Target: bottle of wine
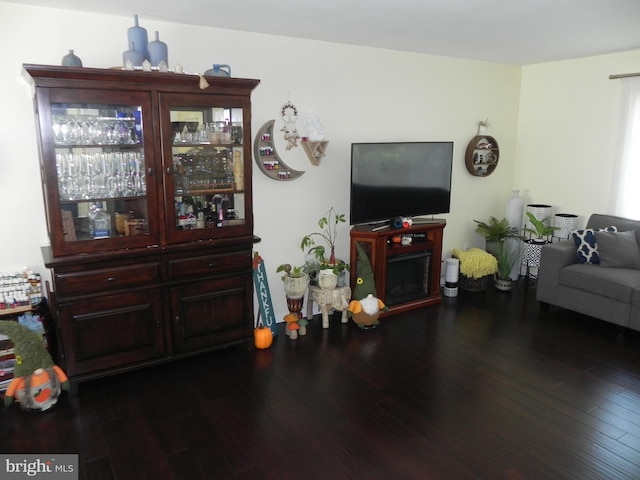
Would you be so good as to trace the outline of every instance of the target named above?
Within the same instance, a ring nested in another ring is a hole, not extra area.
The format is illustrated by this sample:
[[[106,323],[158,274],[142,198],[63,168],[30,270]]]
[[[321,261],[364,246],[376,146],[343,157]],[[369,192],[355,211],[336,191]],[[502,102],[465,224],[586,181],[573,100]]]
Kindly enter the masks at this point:
[[[111,217],[108,211],[103,208],[101,203],[98,203],[93,211],[90,219],[91,223],[91,228],[94,238],[106,238],[110,237],[111,231]]]

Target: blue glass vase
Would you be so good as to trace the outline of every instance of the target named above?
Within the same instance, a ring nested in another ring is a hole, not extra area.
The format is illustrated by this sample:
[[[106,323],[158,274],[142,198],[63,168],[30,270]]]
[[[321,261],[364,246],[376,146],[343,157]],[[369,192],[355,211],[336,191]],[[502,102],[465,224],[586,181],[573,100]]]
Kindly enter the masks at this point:
[[[142,52],[136,50],[136,46],[134,42],[131,42],[129,47],[131,48],[123,53],[123,64],[125,69],[131,69],[131,67],[137,67],[141,66],[145,59]]]
[[[127,31],[128,42],[128,46],[135,45],[135,50],[143,54],[143,61],[149,59],[149,56],[147,48],[148,44],[148,39],[147,30],[144,28],[139,26],[138,19],[138,15],[134,15],[134,26],[129,28]]]
[[[73,50],[69,50],[69,53],[62,58],[62,66],[75,67],[83,67],[81,59],[77,56],[75,55]]]
[[[159,33],[157,30],[155,33],[155,40],[148,43],[147,47],[149,55],[149,60],[152,66],[156,67],[160,65],[161,62],[164,62],[168,67],[168,49],[167,44],[159,40]]]

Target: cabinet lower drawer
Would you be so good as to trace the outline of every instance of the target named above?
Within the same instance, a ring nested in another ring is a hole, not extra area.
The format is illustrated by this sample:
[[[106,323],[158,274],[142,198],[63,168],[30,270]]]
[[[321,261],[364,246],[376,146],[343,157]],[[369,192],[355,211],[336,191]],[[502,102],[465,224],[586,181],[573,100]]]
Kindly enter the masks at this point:
[[[180,259],[169,261],[169,278],[173,280],[176,279],[191,278],[195,275],[217,274],[234,270],[239,270],[251,268],[251,251],[239,252],[202,256],[185,259]]]
[[[74,295],[100,291],[117,289],[136,286],[147,285],[160,279],[160,272],[159,263],[150,263],[127,266],[68,273],[55,273],[54,277],[55,281],[55,289],[58,296]]]

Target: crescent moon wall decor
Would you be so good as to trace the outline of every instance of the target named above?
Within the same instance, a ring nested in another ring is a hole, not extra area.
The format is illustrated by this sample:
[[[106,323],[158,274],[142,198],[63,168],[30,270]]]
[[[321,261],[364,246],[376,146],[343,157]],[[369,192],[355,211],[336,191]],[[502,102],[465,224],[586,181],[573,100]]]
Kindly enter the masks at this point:
[[[270,120],[263,125],[257,132],[254,143],[254,155],[255,161],[261,171],[270,178],[283,181],[294,180],[306,172],[293,169],[285,164],[277,153],[273,139],[273,129],[275,120]]]

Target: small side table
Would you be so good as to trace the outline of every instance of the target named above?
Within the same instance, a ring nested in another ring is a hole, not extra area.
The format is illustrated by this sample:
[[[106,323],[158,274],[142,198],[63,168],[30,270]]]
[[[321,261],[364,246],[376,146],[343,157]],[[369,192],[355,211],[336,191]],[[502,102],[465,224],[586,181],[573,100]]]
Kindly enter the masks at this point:
[[[311,320],[313,316],[313,302],[317,303],[322,313],[322,328],[327,329],[329,326],[328,312],[332,309],[337,310],[342,312],[341,323],[348,323],[347,311],[351,294],[351,290],[349,286],[337,287],[332,290],[324,290],[319,287],[314,285],[310,285],[307,306],[307,319]]]

